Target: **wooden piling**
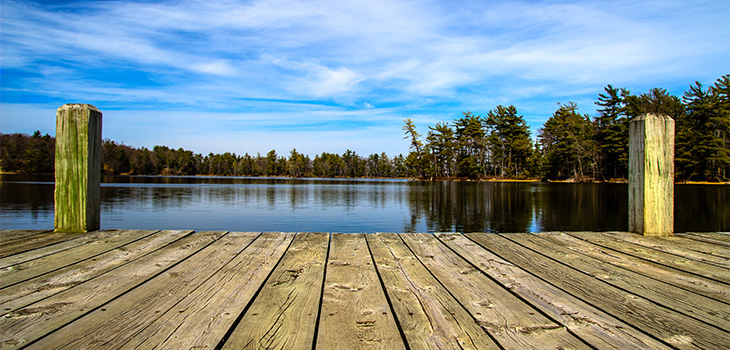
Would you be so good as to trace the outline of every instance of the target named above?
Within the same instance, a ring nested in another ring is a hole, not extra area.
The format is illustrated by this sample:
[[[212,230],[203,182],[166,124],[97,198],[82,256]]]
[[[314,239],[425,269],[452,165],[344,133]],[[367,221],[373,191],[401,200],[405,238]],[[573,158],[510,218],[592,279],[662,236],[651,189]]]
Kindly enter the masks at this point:
[[[100,198],[102,113],[94,106],[87,104],[66,104],[57,109],[56,124],[55,180],[55,213],[54,224],[56,232],[77,233],[94,231],[100,229]]]
[[[666,115],[645,114],[631,120],[629,126],[629,231],[649,236],[673,236],[674,206],[674,120]]]

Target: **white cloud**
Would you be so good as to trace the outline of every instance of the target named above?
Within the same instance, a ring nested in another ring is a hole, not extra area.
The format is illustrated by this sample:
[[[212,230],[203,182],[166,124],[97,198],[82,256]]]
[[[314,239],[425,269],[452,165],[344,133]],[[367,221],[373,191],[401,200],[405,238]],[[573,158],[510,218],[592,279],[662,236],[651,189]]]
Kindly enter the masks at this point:
[[[0,63],[4,106],[18,92],[41,96],[40,101],[88,101],[109,109],[191,112],[191,125],[197,113],[214,113],[216,122],[258,120],[252,113],[284,125],[297,125],[296,118],[330,121],[338,114],[349,121],[376,122],[399,128],[400,120],[413,116],[424,122],[450,120],[464,110],[486,112],[497,104],[513,104],[535,118],[545,118],[554,111],[556,102],[573,100],[590,101],[609,83],[640,93],[651,87],[684,87],[695,80],[713,80],[728,71],[730,31],[726,24],[730,9],[724,1],[668,1],[660,3],[640,1],[504,2],[391,1],[265,0],[244,1],[82,2],[61,5],[3,1]],[[376,113],[349,113],[351,108]],[[13,74],[18,71],[28,75],[13,79]],[[588,102],[582,111],[588,113],[592,107]],[[149,115],[167,121],[161,114]]]
[[[335,96],[343,94],[352,91],[357,83],[363,79],[356,73],[347,68],[331,69],[324,67],[319,67],[312,75],[311,80],[301,82],[302,87],[308,91],[316,97]]]
[[[233,75],[236,73],[236,69],[230,65],[227,61],[220,60],[216,60],[210,62],[195,64],[191,67],[195,70],[201,72],[225,76],[226,75]]]

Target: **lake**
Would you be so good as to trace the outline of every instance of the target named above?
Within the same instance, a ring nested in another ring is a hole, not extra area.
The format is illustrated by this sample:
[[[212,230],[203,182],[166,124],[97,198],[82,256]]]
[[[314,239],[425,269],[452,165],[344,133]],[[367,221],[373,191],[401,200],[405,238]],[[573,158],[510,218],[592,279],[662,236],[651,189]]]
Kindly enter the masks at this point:
[[[380,232],[537,232],[562,230],[571,231],[625,231],[628,227],[628,184],[504,183],[444,181],[436,182],[395,179],[312,179],[213,177],[153,177],[115,176],[104,177],[101,190],[101,225],[103,229],[175,229],[247,231]],[[0,229],[53,229],[54,184],[52,175],[0,175]],[[730,231],[730,185],[675,185],[675,232]]]

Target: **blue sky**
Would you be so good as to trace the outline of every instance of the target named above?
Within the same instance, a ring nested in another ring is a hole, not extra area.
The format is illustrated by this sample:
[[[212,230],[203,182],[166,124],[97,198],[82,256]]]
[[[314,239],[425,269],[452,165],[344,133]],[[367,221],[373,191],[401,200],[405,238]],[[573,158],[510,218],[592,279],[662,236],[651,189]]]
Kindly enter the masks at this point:
[[[103,111],[103,137],[137,147],[161,144],[205,154],[209,152],[262,153],[272,149],[286,155],[293,148],[313,156],[322,152],[342,153],[348,148],[362,155],[383,151],[391,155],[407,152],[409,143],[402,139],[403,120],[410,117],[423,135],[438,121],[450,121],[467,111],[483,115],[498,105],[515,105],[535,133],[557,108],[557,103],[576,102],[581,112],[594,116],[596,97],[608,83],[641,94],[656,86],[680,96],[694,80],[708,85],[730,71],[730,1],[397,1],[393,0],[339,1],[23,1],[3,0],[0,6],[0,132],[55,133],[55,110],[65,103],[91,103]]]

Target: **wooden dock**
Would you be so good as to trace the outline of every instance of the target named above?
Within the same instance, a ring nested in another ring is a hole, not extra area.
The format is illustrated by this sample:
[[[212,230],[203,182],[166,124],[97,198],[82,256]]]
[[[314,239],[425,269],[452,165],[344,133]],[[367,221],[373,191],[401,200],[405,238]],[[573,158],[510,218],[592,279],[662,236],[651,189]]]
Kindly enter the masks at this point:
[[[645,237],[627,233],[459,234],[389,234],[264,233],[106,230],[81,235],[9,230],[0,232],[0,306],[4,311],[0,326],[0,348],[5,349],[362,349],[596,349],[730,348],[730,233],[678,234],[674,237]]]

